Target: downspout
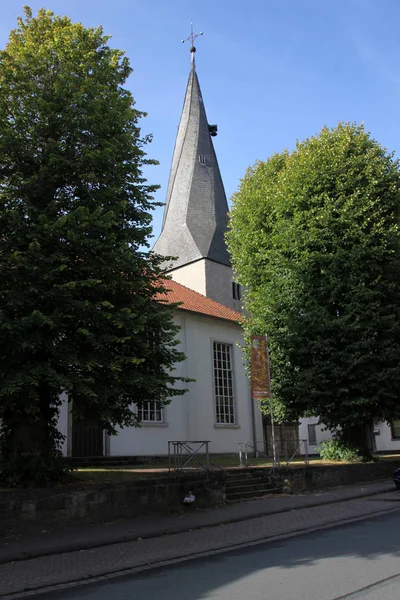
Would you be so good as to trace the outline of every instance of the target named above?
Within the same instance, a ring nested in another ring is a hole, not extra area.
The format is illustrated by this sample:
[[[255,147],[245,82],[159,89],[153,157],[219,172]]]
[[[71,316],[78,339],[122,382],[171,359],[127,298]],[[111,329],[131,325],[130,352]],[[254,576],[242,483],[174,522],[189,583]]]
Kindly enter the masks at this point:
[[[255,413],[254,400],[252,394],[252,389],[250,384],[249,386],[249,393],[251,409],[252,432],[252,438],[254,450],[254,458],[256,458],[258,453],[257,448],[256,430]]]

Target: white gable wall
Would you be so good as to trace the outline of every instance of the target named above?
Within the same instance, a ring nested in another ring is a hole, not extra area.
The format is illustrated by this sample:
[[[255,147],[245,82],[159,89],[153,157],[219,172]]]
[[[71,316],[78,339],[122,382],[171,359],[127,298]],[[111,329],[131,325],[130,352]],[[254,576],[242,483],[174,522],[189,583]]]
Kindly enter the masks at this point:
[[[205,261],[204,259],[201,259],[173,270],[168,273],[172,278],[175,281],[203,295],[206,295]]]
[[[105,445],[108,455],[117,456],[165,456],[168,452],[168,441],[179,440],[210,440],[209,453],[237,453],[239,441],[253,442],[253,419],[248,380],[243,366],[241,348],[236,345],[243,342],[242,331],[239,324],[178,309],[174,320],[181,328],[179,349],[185,353],[187,359],[176,366],[175,375],[197,380],[187,384],[179,383],[180,387],[187,388],[188,392],[183,396],[173,398],[171,404],[165,407],[163,423],[144,424],[139,428],[122,428],[117,436],[111,436]],[[234,386],[236,417],[236,425],[218,425],[215,421],[215,410],[212,345],[214,340],[232,345],[234,372]],[[59,426],[61,432],[70,436],[71,421],[68,417],[68,404],[66,395],[60,411]],[[262,439],[262,419],[260,411],[255,406],[256,439]],[[66,440],[63,447],[63,453],[67,456],[70,445]]]

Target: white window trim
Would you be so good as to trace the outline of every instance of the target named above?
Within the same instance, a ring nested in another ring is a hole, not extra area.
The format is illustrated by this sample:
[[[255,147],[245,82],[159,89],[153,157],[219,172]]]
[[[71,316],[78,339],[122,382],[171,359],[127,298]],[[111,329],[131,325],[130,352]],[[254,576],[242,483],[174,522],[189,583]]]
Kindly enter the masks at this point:
[[[168,427],[168,423],[166,420],[166,408],[164,405],[161,409],[161,420],[144,420],[140,421],[140,426],[143,427]],[[138,406],[135,413],[139,414],[139,407]]]
[[[313,446],[318,445],[317,436],[317,431],[316,426],[317,428],[317,423],[309,423],[308,422],[307,427],[308,445]],[[311,426],[313,428],[315,441],[311,441],[310,436],[310,430]]]
[[[235,357],[235,346],[233,342],[229,341],[223,341],[220,339],[211,338],[211,357],[212,379],[212,387],[213,393],[212,393],[214,417],[214,428],[219,429],[236,429],[240,428],[238,421],[238,417],[236,393],[236,380]],[[232,389],[233,395],[233,405],[234,423],[222,423],[217,421],[217,409],[215,387],[214,355],[214,344],[223,344],[231,347],[231,352]]]

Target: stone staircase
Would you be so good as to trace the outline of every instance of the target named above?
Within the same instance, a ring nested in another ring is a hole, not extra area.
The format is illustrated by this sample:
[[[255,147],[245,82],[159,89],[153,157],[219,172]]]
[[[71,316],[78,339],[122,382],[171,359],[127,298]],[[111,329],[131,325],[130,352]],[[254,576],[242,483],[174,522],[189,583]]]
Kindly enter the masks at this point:
[[[274,485],[265,474],[252,470],[229,472],[226,481],[226,502],[232,502],[257,498],[269,494],[279,493],[281,491],[274,486]]]

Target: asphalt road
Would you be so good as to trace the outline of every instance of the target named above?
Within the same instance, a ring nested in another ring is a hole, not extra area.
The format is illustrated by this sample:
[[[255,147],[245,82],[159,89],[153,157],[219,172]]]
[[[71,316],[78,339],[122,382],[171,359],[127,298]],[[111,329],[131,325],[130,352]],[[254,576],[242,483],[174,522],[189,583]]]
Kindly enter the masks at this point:
[[[76,588],[64,592],[50,594],[53,600],[293,600],[398,600],[400,596],[400,547],[399,540],[400,512],[326,530],[299,536],[275,543],[268,543],[184,563],[171,567],[156,569],[134,576]]]

